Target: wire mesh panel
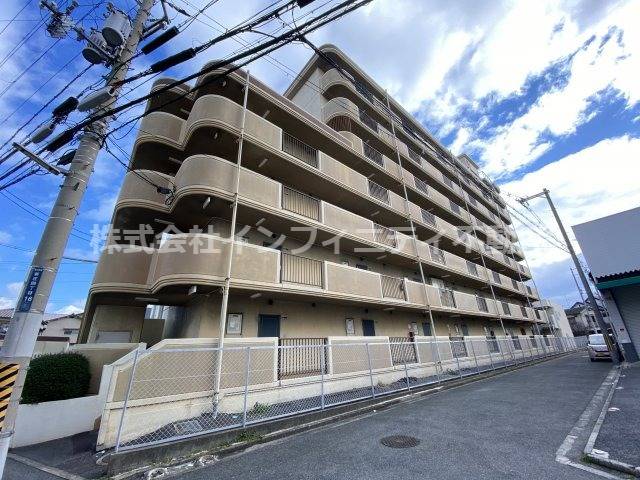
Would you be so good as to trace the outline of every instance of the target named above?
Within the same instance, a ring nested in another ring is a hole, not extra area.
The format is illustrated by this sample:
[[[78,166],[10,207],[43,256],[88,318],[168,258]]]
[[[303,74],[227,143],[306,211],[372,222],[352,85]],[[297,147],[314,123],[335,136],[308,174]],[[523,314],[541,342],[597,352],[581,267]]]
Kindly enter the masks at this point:
[[[421,164],[421,159],[420,154],[409,148],[408,151],[410,160],[411,160],[419,165]]]
[[[282,150],[287,153],[316,168],[318,167],[318,150],[310,146],[289,134],[283,131],[282,134]]]
[[[283,186],[282,191],[282,208],[284,209],[304,216],[316,220],[320,220],[320,200],[292,188]]]
[[[326,372],[326,355],[322,350],[326,342],[326,338],[279,338],[278,361],[278,379],[301,376],[319,375]]]
[[[323,287],[323,265],[322,261],[300,256],[284,253],[281,253],[281,281],[286,282],[319,287]]]
[[[389,337],[392,361],[394,365],[399,365],[407,363],[413,363],[417,362],[416,349],[414,342],[410,337]]]
[[[421,213],[422,219],[425,223],[433,226],[437,226],[436,216],[426,210],[421,208]]]
[[[446,265],[446,261],[444,253],[442,250],[430,244],[429,249],[432,261],[445,265]]]
[[[407,337],[362,337],[358,339],[291,338],[265,344],[265,339],[255,339],[256,343],[220,348],[207,346],[183,348],[178,344],[136,354],[136,358],[114,366],[101,429],[106,445],[124,449],[173,441],[192,436],[234,428],[288,416],[458,378],[529,361],[545,354],[535,337],[488,338],[456,336],[446,340],[424,337],[415,340]],[[570,351],[585,345],[585,339],[544,338],[549,341],[548,351]]]

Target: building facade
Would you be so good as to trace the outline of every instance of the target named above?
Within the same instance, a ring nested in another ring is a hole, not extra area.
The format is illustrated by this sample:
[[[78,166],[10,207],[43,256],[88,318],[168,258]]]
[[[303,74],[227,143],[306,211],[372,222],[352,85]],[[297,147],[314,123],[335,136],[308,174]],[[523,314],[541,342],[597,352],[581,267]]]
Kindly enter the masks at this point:
[[[225,337],[323,338],[329,336],[475,336],[534,335],[546,321],[545,311],[532,308],[538,297],[505,204],[498,189],[466,154],[455,158],[375,82],[334,45],[321,47],[282,96],[241,70],[224,76],[212,71],[200,77],[195,92],[184,86],[158,94],[150,101],[132,151],[127,174],[113,213],[112,229],[95,274],[80,335],[81,342],[145,342],[150,346],[165,338],[218,338],[223,299],[222,289],[229,282]],[[170,80],[158,80],[153,88],[165,86]]]
[[[573,229],[598,290],[601,294],[609,314],[608,321],[615,333],[626,360],[630,362],[638,361],[640,349],[640,241],[637,234],[640,229],[640,207],[574,226]]]
[[[548,321],[547,325],[544,327],[556,336],[567,337],[573,337],[574,333],[571,326],[564,309],[562,306],[548,299],[544,299],[534,303],[534,307],[543,310]]]

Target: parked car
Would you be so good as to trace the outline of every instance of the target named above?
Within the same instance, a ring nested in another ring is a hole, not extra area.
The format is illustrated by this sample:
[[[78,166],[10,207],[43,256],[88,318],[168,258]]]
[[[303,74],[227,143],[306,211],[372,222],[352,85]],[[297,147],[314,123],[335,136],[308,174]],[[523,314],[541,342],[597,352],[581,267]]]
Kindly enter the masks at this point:
[[[591,362],[601,359],[606,359],[611,360],[611,353],[605,341],[603,334],[592,334],[588,336],[588,350]]]

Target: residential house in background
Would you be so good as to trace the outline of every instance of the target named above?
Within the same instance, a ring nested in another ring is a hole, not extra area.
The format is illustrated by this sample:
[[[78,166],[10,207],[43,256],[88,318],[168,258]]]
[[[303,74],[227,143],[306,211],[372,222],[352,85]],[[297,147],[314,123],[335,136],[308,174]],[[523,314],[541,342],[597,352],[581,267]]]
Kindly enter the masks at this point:
[[[574,335],[587,335],[593,333],[599,333],[600,329],[598,325],[593,307],[588,302],[576,302],[570,307],[564,310],[567,319],[570,325]],[[606,312],[602,311],[604,317]]]
[[[640,239],[638,235],[640,231],[640,207],[639,207],[574,226],[573,229],[598,290],[600,291],[610,315],[609,320],[615,332],[627,361],[637,361],[640,350]]]
[[[446,337],[532,335],[547,321],[543,310],[532,309],[532,302],[539,300],[508,212],[499,190],[467,155],[454,156],[338,48],[328,45],[312,57],[282,96],[255,78],[249,78],[246,114],[243,107],[247,74],[241,70],[218,79],[216,70],[198,78],[199,89],[188,94],[188,87],[176,87],[152,97],[147,108],[155,110],[143,118],[113,215],[113,230],[95,273],[80,334],[80,342],[144,342],[151,346],[164,338],[278,337],[283,344],[317,340],[329,336],[385,336],[404,339],[419,335]],[[218,329],[228,257],[232,262],[229,305],[224,333]],[[240,162],[236,236],[230,236],[238,158]],[[156,89],[172,82],[162,78],[153,85]]]

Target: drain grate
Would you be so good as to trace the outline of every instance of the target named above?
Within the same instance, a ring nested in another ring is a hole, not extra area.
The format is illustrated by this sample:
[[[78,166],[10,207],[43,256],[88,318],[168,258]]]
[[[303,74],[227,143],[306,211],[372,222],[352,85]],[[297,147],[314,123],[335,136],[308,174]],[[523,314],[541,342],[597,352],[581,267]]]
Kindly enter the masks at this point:
[[[380,441],[382,445],[392,448],[408,448],[415,447],[420,444],[420,440],[414,437],[402,435],[393,435],[382,438]]]

